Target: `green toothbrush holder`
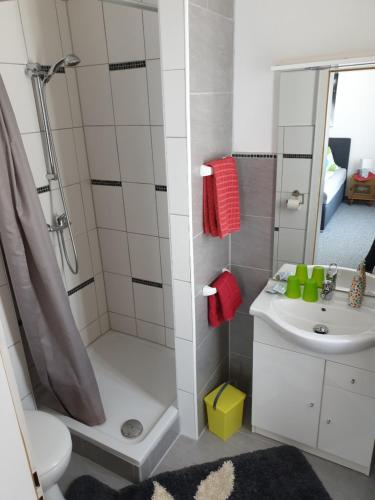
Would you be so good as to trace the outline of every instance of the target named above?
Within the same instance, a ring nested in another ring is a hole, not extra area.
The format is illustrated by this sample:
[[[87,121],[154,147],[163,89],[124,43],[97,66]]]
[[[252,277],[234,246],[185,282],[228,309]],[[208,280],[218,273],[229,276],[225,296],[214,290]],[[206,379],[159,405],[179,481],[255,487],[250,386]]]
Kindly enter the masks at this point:
[[[290,275],[292,276],[288,276],[286,294],[285,292],[286,297],[293,299],[297,299],[301,297],[301,291],[299,278],[296,276]]]
[[[323,267],[321,266],[314,266],[313,269],[311,278],[314,280],[319,288],[322,288],[324,280],[325,280],[325,271]]]
[[[308,278],[308,272],[307,265],[305,264],[298,264],[296,267],[296,269],[295,276],[298,277],[299,281],[301,285],[304,285]]]
[[[303,295],[303,300],[307,302],[317,302],[318,300],[318,287],[316,282],[313,278],[309,278],[306,282],[304,286]]]

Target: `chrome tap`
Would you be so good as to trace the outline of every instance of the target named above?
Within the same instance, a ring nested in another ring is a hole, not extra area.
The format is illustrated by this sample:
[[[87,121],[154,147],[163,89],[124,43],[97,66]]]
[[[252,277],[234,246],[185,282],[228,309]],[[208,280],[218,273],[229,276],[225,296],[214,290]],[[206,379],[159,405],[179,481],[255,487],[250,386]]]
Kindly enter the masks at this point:
[[[322,286],[321,297],[324,300],[331,300],[333,295],[334,290],[336,289],[337,273],[337,264],[333,263],[334,264],[330,264],[329,268],[326,274],[326,278],[323,282]]]

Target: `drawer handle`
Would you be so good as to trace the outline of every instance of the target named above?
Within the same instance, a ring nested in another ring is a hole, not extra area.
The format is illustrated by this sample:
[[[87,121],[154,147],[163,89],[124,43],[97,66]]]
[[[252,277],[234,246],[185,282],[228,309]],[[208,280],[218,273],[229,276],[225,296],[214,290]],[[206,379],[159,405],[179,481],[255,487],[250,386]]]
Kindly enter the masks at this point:
[[[350,383],[351,381],[351,384],[355,384],[356,383],[356,379],[352,378],[354,379],[351,379]]]
[[[327,419],[326,422],[327,424],[331,424],[332,420],[331,419]]]
[[[311,402],[307,405],[312,408],[313,406],[314,408],[314,403],[312,402]]]

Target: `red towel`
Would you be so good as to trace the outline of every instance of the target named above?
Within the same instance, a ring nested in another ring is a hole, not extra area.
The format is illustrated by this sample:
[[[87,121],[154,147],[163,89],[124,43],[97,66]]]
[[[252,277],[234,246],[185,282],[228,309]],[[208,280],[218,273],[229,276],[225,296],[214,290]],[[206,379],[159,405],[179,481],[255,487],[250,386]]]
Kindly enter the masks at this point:
[[[227,157],[223,159],[207,162],[206,165],[211,167],[213,171],[213,175],[204,177],[203,194],[203,214],[204,232],[213,236],[218,236],[222,239],[229,234],[240,229],[240,208],[238,179],[235,159],[232,157]]]
[[[225,321],[232,320],[237,309],[241,305],[242,301],[241,292],[235,278],[232,273],[225,271],[213,282],[211,286],[217,288],[217,294],[208,297],[208,314],[209,324],[213,327],[217,327]]]

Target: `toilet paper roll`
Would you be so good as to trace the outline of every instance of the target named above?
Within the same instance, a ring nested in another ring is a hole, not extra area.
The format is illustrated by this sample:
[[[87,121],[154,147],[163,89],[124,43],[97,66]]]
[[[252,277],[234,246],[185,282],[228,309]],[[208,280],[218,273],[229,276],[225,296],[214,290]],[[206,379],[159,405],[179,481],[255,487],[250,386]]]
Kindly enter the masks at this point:
[[[295,198],[292,198],[287,200],[287,209],[292,210],[298,210],[300,207],[300,202],[299,200]]]

